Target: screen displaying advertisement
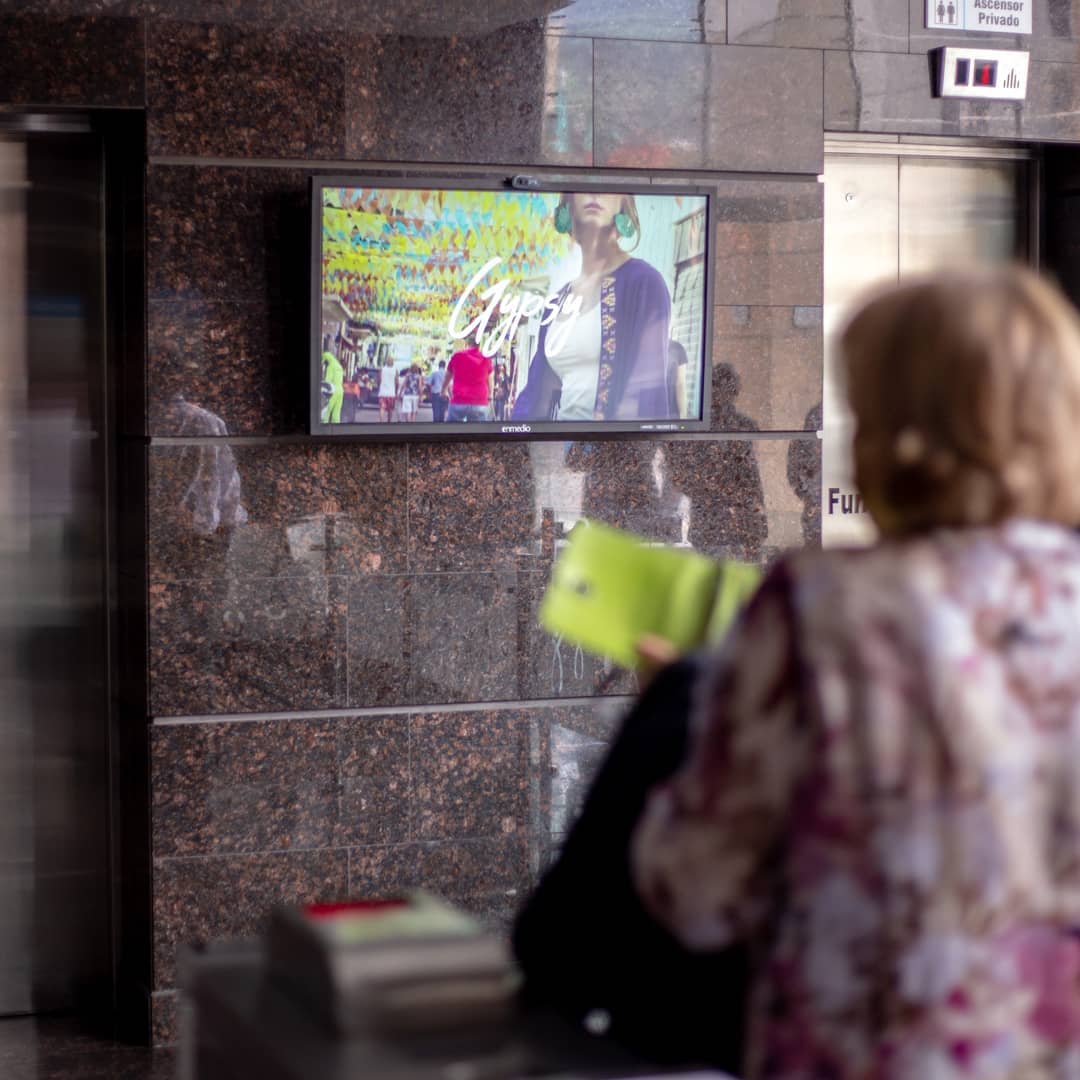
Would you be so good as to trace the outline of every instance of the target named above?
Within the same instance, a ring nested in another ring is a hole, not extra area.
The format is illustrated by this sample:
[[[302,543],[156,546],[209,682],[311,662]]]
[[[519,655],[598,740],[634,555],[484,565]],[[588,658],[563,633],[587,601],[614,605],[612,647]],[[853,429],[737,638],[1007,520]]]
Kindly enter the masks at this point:
[[[422,432],[445,435],[581,433],[603,430],[673,432],[699,430],[706,421],[709,356],[709,193],[699,190],[579,186],[573,190],[421,186],[323,177],[313,182],[314,252],[312,343],[312,431],[321,434],[405,435]]]

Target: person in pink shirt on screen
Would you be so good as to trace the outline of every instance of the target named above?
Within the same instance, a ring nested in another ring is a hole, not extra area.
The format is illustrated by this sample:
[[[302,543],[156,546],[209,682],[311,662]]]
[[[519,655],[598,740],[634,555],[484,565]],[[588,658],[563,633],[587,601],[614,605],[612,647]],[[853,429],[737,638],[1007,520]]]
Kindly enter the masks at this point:
[[[483,353],[478,345],[474,345],[454,353],[449,363],[442,390],[449,403],[446,418],[448,422],[475,422],[492,420],[491,397],[493,366],[491,359]]]

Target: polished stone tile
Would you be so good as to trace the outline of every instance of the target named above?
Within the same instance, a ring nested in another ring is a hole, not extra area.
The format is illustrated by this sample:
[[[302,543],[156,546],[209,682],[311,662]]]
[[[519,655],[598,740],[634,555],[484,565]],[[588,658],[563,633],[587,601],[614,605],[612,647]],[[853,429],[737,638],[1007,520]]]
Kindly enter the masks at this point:
[[[97,107],[143,107],[145,99],[145,62],[142,20],[121,16],[123,12],[85,15],[43,14],[21,11],[0,12],[0,54],[5,58],[0,67],[0,103]]]
[[[1030,49],[1034,58],[1041,60],[1076,63],[1080,54],[1080,0],[1034,0],[1033,19],[1033,34],[1029,37],[1020,38],[1016,47]]]
[[[564,836],[576,821],[581,811],[590,784],[608,753],[610,742],[567,726],[553,722],[551,726],[547,779],[551,789],[549,818],[546,823],[549,836]]]
[[[786,466],[788,483],[802,505],[800,516],[800,533],[803,545],[819,546],[821,542],[821,443],[818,438],[798,440],[792,440],[788,447]],[[820,428],[822,421],[821,407],[817,407],[809,416],[810,424]]]
[[[157,991],[150,994],[151,1028],[151,1045],[156,1048],[167,1047],[177,1043],[181,1037],[179,1015],[180,996],[178,991]]]
[[[717,184],[713,303],[717,305],[821,305],[823,292],[824,203],[822,186],[815,179],[791,182],[767,181],[722,181]]]
[[[924,53],[929,49],[948,44],[978,45],[988,48],[1029,50],[1034,59],[1076,63],[1080,52],[1080,0],[1032,0],[1032,35],[986,33],[982,32],[962,33],[941,32],[925,28],[925,0],[909,0],[910,34],[910,50],[914,53]]]
[[[908,48],[908,12],[895,0],[728,0],[728,42],[732,44],[780,46],[784,47],[906,52]]]
[[[149,13],[152,0],[12,0],[1,6],[26,15],[62,17],[80,16],[84,17],[101,16],[139,18]]]
[[[313,851],[272,854],[217,856],[177,859],[154,859],[154,988],[167,989],[176,986],[176,961],[179,949],[185,945],[233,938],[256,937],[264,931],[270,911],[276,905],[338,900],[347,895],[348,859],[345,851]]]
[[[581,37],[547,37],[544,42],[546,75],[549,86],[545,93],[539,152],[534,156],[537,162],[549,165],[587,166],[593,164],[594,129],[593,118],[593,91],[594,63],[592,41]]]
[[[766,543],[769,531],[768,514],[757,441],[736,438],[718,440],[672,443],[664,447],[666,476],[673,496],[680,492],[685,502],[685,520],[686,538],[693,547],[707,554],[759,565],[767,558]]]
[[[714,312],[711,427],[712,431],[795,430],[805,429],[812,418],[808,415],[822,398],[822,309],[818,307],[758,307],[741,306],[717,308]]]
[[[153,849],[156,857],[220,854],[328,847],[333,841],[338,809],[337,743],[335,730],[329,722],[295,720],[155,726],[151,732],[151,782],[153,797]]]
[[[408,702],[429,703],[513,700],[518,694],[519,634],[519,600],[516,573],[508,571],[493,573],[432,574],[415,577],[411,584]]]
[[[350,707],[367,707],[411,703],[412,665],[410,627],[411,598],[416,581],[403,575],[370,575],[350,582],[348,597],[348,703]]]
[[[221,301],[275,303],[306,295],[308,248],[310,236],[309,179],[314,171],[279,168],[151,165],[147,171],[146,209],[147,223],[147,293],[151,300]]]
[[[643,168],[750,170],[819,173],[823,163],[821,80],[821,54],[816,51],[666,43],[599,41],[595,43],[595,164]]]
[[[411,751],[413,760],[416,837],[421,840],[460,839],[472,837],[515,835],[526,831],[529,823],[530,767],[529,762],[529,717],[524,711],[484,713],[418,714],[411,721]]]
[[[550,578],[549,571],[519,575],[519,587],[527,596],[529,613],[521,659],[520,693],[521,699],[542,699],[588,697],[602,698],[608,696],[635,693],[638,687],[634,673],[585,651],[580,647],[546,631],[539,622],[540,606]]]
[[[0,1018],[0,1075],[6,1080],[168,1080],[176,1075],[176,1057],[173,1051],[165,1049],[154,1050],[121,1043],[106,1034],[98,1033],[73,1016],[54,1015],[46,1016]]]
[[[166,302],[152,301],[148,307],[147,380],[150,434],[156,436],[220,434],[240,435],[301,433],[307,430],[308,375],[307,358],[310,348],[301,311],[297,305],[195,301]],[[177,398],[212,415],[195,419],[190,409],[176,407]]]
[[[1027,102],[993,102],[933,98],[926,57],[876,53],[852,54],[827,52],[825,66],[826,128],[830,130],[1055,141],[1074,141],[1080,137],[1080,64],[1032,63],[1029,74],[1029,90]]]
[[[721,44],[725,42],[726,8],[725,0],[624,0],[614,4],[607,0],[576,0],[568,4],[562,4],[545,19],[544,30],[549,34],[597,38],[633,39],[648,41],[669,40]]]
[[[570,444],[565,455],[565,469],[581,474],[581,498],[579,516],[593,519],[640,534],[656,541],[675,542],[681,539],[681,510],[677,498],[666,481],[664,465],[666,443],[650,440],[604,440]]]
[[[804,500],[788,480],[786,456],[793,440],[718,436],[712,439],[640,443],[576,444],[566,460],[584,471],[584,516],[634,531],[656,541],[686,543],[710,555],[764,565],[781,549],[802,544],[801,518]],[[616,682],[616,693],[633,690]],[[818,456],[817,438],[809,436]],[[564,646],[564,671],[568,657]]]
[[[150,154],[286,158],[339,159],[344,156],[347,106],[346,67],[357,62],[358,42],[332,31],[153,19],[148,21],[147,60],[148,149]]]
[[[410,720],[405,716],[347,718],[334,723],[338,760],[340,796],[335,843],[342,845],[382,844],[408,841],[413,835],[411,823],[416,804],[412,785],[413,755],[410,748]]]
[[[151,709],[154,716],[209,715],[236,712],[338,708],[345,706],[345,605],[341,587],[334,579],[319,578],[265,579],[150,585],[150,651]]]
[[[515,567],[521,557],[534,553],[538,528],[533,471],[528,447],[525,443],[488,444],[451,442],[410,445],[408,458],[409,566],[414,571],[457,570],[487,571]]]
[[[404,447],[353,443],[332,445],[236,446],[203,443],[187,446],[174,444],[150,448],[149,553],[150,579],[155,582],[225,578],[316,577],[341,574],[359,575],[399,572],[405,569],[406,512],[403,496],[406,472]]]
[[[471,912],[495,929],[507,929],[517,909],[535,879],[528,864],[529,843],[523,835],[513,835],[474,839],[415,843],[377,847],[359,847],[349,849],[349,883],[351,896],[390,897],[410,888],[426,889]]]
[[[344,156],[351,159],[445,162],[591,163],[592,52],[589,42],[547,39],[538,24],[522,24],[488,35],[445,38],[398,37],[360,38],[350,42],[345,74],[346,86],[363,90],[348,93],[344,102],[345,131]]]

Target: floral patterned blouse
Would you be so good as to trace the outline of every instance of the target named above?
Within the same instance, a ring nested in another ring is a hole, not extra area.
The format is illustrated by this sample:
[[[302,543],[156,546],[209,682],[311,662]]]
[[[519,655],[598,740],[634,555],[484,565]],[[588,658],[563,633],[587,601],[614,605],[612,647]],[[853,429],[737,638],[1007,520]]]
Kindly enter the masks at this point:
[[[692,757],[671,782],[653,792],[633,844],[635,874],[645,903],[689,945],[705,949],[747,939],[758,954],[747,1038],[746,1077],[797,1080],[1080,1080],[1080,537],[1048,524],[1015,520],[997,528],[941,532],[860,551],[805,552],[780,561],[731,634],[699,690]]]

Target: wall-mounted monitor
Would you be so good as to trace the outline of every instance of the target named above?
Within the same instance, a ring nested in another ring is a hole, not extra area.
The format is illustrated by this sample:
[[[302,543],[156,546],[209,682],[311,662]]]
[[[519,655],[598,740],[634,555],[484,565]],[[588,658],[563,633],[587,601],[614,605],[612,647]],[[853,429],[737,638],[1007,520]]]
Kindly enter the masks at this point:
[[[505,177],[487,184],[428,177],[414,181],[326,175],[312,180],[311,433],[373,438],[592,437],[613,432],[680,433],[706,428],[711,367],[712,197],[710,189],[643,183],[555,183],[536,176]]]

